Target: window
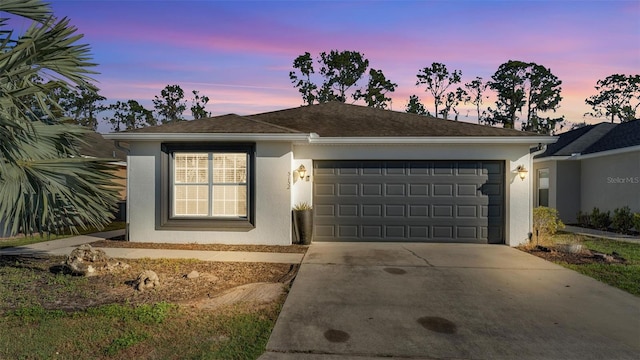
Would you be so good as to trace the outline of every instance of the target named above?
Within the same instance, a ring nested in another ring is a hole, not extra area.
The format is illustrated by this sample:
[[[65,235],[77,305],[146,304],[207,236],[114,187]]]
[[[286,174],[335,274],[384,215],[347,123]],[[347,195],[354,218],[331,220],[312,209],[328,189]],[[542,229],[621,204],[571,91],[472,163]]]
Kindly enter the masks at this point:
[[[542,206],[549,207],[549,168],[538,169],[537,179],[538,189],[538,206]]]
[[[162,229],[185,228],[197,230],[223,228],[252,228],[254,224],[253,217],[253,183],[252,178],[255,146],[252,144],[163,144],[162,170],[164,174],[162,188],[162,203],[159,223]]]

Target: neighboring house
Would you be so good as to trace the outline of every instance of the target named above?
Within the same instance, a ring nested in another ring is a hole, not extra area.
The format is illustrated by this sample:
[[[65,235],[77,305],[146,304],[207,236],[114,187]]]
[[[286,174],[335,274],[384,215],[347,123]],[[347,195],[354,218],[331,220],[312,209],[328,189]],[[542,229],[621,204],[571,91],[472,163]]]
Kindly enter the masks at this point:
[[[640,212],[640,119],[620,124],[604,123],[587,126],[560,134],[557,142],[548,146],[545,152],[535,156],[532,176],[534,181],[534,206],[546,206],[558,209],[561,220],[567,223],[576,223],[576,216],[579,211],[590,213],[595,206],[604,211],[612,211],[627,205],[635,212]]]
[[[105,159],[113,159],[113,163],[117,168],[115,175],[119,178],[113,181],[120,186],[120,192],[118,209],[115,220],[125,221],[126,215],[126,187],[127,165],[126,159],[127,155],[123,150],[116,147],[113,141],[107,140],[99,133],[95,132],[89,132],[83,136],[83,142],[79,144],[80,152],[81,156]]]
[[[104,136],[129,146],[128,167],[128,235],[131,242],[258,244],[288,245],[292,243],[292,207],[302,201],[314,204],[314,241],[388,241],[502,243],[514,246],[527,241],[531,226],[531,176],[520,179],[516,169],[520,166],[531,169],[530,148],[556,141],[554,137],[347,104],[332,102],[248,116],[229,115],[143,128]]]
[[[121,186],[119,208],[116,214],[116,219],[124,221],[126,216],[125,212],[126,206],[126,177],[127,173],[126,152],[116,148],[113,141],[107,140],[100,134],[96,132],[88,132],[83,137],[83,142],[78,144],[80,154],[85,157],[101,158],[106,159],[113,159],[113,164],[117,165],[117,169],[116,175],[120,178],[114,181]],[[0,218],[0,237],[7,237],[15,235],[4,231],[4,223]]]

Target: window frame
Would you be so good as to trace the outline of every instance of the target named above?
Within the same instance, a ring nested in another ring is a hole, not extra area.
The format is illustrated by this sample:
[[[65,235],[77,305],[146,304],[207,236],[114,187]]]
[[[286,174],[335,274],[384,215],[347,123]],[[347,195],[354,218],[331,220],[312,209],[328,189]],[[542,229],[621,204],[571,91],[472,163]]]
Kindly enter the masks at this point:
[[[160,230],[247,230],[255,228],[255,143],[161,143],[161,167],[160,202],[157,214],[156,228]],[[173,181],[173,156],[175,152],[230,153],[247,153],[246,183],[247,191],[247,213],[246,217],[212,216],[213,217],[174,215],[172,210],[174,185]]]
[[[543,206],[548,207],[550,199],[550,172],[549,168],[541,168],[537,170],[536,179],[537,206]],[[541,176],[543,172],[546,172],[547,185],[544,189],[541,185],[541,180],[543,177]],[[542,190],[546,190],[544,197],[546,200],[546,205],[543,205],[542,198],[543,197]]]

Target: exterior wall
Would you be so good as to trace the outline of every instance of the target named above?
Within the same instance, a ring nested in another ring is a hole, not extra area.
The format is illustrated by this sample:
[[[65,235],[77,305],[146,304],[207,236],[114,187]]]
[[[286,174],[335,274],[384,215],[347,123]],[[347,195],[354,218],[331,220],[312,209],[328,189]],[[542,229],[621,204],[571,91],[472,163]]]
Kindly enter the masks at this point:
[[[476,144],[462,145],[427,144],[426,145],[294,145],[294,163],[304,163],[307,170],[312,170],[311,166],[305,165],[315,160],[334,160],[341,159],[360,160],[364,159],[389,160],[499,160],[505,161],[506,184],[505,195],[505,243],[511,246],[516,246],[527,241],[531,226],[531,207],[532,199],[530,190],[532,178],[531,173],[523,180],[519,179],[516,169],[518,165],[524,165],[527,169],[531,169],[531,165],[528,145],[480,145]],[[295,190],[293,202],[297,203],[301,201],[311,202],[313,174],[308,172],[312,180]]]
[[[126,166],[118,165],[118,169],[113,173],[119,178],[113,181],[117,184],[118,184],[119,188],[119,200],[123,201],[126,200],[127,192],[126,186],[127,182],[127,168]]]
[[[640,212],[640,151],[582,159],[581,174],[581,211],[590,213],[595,206],[604,211],[611,210],[625,206],[629,206],[632,212]]]
[[[555,192],[554,196],[555,204],[555,208],[558,210],[560,219],[565,223],[577,223],[577,214],[580,209],[581,202],[580,189],[580,180],[581,162],[568,160],[566,161],[557,162],[555,185]]]
[[[199,243],[250,244],[291,245],[291,178],[289,177],[292,167],[291,145],[287,143],[261,142],[256,143],[256,165],[255,228],[247,231],[193,231],[156,229],[156,208],[160,203],[160,157],[161,153],[160,142],[132,142],[129,156],[128,177],[129,196],[128,201],[128,218],[129,240],[136,242]]]
[[[564,223],[575,223],[577,214],[580,209],[581,200],[580,195],[580,171],[581,165],[580,161],[572,160],[565,160],[561,161],[553,160],[534,162],[532,174],[532,179],[533,207],[536,207],[538,203],[538,186],[537,182],[538,170],[546,168],[549,169],[549,207],[558,210],[560,218]]]

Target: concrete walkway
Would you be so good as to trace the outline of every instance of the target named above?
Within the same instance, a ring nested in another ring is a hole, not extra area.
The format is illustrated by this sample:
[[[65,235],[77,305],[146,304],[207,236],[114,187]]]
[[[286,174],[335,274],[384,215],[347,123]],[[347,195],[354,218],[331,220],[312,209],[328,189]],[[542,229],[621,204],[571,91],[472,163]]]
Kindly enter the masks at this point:
[[[382,359],[390,358],[417,359],[637,359],[640,352],[640,298],[513,248],[497,245],[445,244],[314,243],[308,251],[267,345],[267,351],[259,360]]]
[[[608,239],[621,241],[628,242],[636,243],[640,244],[640,236],[627,235],[610,232],[592,229],[579,227],[575,226],[566,225],[563,231],[574,233],[576,234],[589,236]]]
[[[298,264],[302,261],[304,254],[296,253],[243,252],[237,251],[208,251],[153,249],[125,248],[97,248],[104,251],[109,256],[115,258],[131,259],[140,258],[167,258],[194,259],[206,261],[233,262],[252,262],[275,263]],[[114,231],[78,236],[62,239],[42,242],[29,245],[3,249],[0,250],[0,255],[69,255],[72,250],[81,245],[122,235],[125,230],[116,230]]]

